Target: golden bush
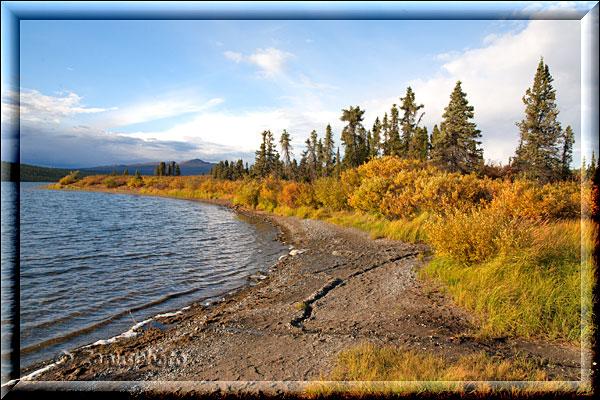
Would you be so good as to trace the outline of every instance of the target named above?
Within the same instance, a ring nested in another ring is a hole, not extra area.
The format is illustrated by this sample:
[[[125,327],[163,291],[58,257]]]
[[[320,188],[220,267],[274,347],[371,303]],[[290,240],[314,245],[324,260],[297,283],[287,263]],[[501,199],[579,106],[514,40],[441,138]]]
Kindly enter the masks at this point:
[[[325,208],[333,210],[343,210],[349,208],[348,199],[349,193],[349,189],[340,179],[333,177],[325,177],[316,180],[313,186],[316,200],[319,203]]]

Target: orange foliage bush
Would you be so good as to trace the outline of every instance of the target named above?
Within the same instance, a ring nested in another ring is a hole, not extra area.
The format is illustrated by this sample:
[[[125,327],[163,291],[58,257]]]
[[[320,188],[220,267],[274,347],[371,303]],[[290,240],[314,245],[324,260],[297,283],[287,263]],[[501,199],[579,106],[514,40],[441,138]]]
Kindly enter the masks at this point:
[[[101,175],[91,175],[83,178],[80,182],[81,185],[86,186],[99,185],[103,183],[105,178],[105,176]]]
[[[291,182],[284,185],[283,186],[281,191],[277,199],[278,203],[291,208],[295,208],[299,206],[298,202],[298,198],[300,191],[299,183],[295,182]]]
[[[513,182],[507,181],[496,181],[493,186],[493,198],[490,205],[508,216],[519,217],[534,220],[541,220],[563,218],[575,218],[580,216],[581,208],[581,186],[574,182],[564,182],[542,185],[534,181],[519,179]]]

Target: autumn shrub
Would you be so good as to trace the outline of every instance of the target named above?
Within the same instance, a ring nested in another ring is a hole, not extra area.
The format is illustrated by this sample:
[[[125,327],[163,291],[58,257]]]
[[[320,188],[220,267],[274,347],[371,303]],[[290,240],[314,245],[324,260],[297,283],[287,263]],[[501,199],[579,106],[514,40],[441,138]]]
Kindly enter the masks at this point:
[[[282,183],[272,175],[265,178],[260,182],[260,189],[257,207],[267,211],[271,212],[277,207],[278,201],[278,197],[281,191]]]
[[[127,180],[127,186],[130,188],[139,188],[144,186],[144,181],[142,177],[140,176],[138,177],[134,177]]]
[[[73,177],[74,176],[68,175],[59,180],[59,185],[69,185],[74,183],[78,181]]]
[[[102,175],[90,175],[85,177],[78,183],[83,186],[88,186],[101,185],[103,182],[105,177]]]
[[[295,208],[299,206],[298,199],[300,192],[300,185],[296,182],[290,182],[283,185],[280,193],[277,199],[278,203],[290,208]]]
[[[183,189],[185,186],[184,180],[180,177],[172,177],[169,182],[168,187],[171,189]]]
[[[258,205],[259,201],[259,197],[261,189],[260,183],[254,180],[244,180],[241,184],[233,198],[233,204],[238,204],[254,208]]]
[[[428,241],[435,247],[438,256],[451,258],[460,263],[469,264],[482,261],[496,254],[498,250],[494,242],[494,238],[507,221],[501,214],[488,212],[482,210],[464,211],[456,210],[450,213],[434,215],[426,225]]]
[[[541,220],[563,218],[575,218],[581,215],[581,186],[574,182],[564,182],[542,185],[535,181],[519,179],[513,182],[507,181],[496,182],[493,186],[493,198],[491,202],[493,208],[499,210],[507,216],[519,217],[534,220]]]
[[[377,213],[391,219],[415,217],[425,212],[434,212],[443,213],[458,209],[465,210],[488,202],[492,199],[492,194],[489,188],[489,179],[481,179],[474,175],[462,175],[458,173],[450,173],[442,172],[430,166],[414,161],[401,160],[395,157],[387,157],[380,162],[375,160],[358,168],[354,174],[350,173],[344,177],[353,188],[348,200],[348,204],[358,210]]]
[[[390,178],[374,176],[362,180],[361,184],[351,193],[348,200],[348,204],[355,209],[368,212],[372,212],[385,213],[382,203],[387,194],[392,182]]]
[[[340,210],[349,209],[348,200],[348,187],[339,179],[332,177],[324,177],[315,181],[313,185],[314,189],[315,198],[318,203],[324,207],[331,210]]]
[[[110,177],[104,180],[104,185],[109,189],[118,187],[117,181],[116,181],[114,177]]]
[[[64,177],[59,180],[58,184],[62,186],[63,185],[69,185],[74,183],[80,180],[79,171],[70,171],[70,173]]]
[[[190,190],[195,190],[199,189],[201,184],[202,184],[202,178],[198,176],[186,176],[184,180],[183,181],[184,188]]]
[[[169,179],[166,177],[153,176],[145,180],[145,186],[148,188],[152,188],[160,190],[164,190],[164,189],[168,188],[169,183]]]
[[[317,207],[317,202],[314,189],[312,184],[307,183],[298,183],[298,194],[296,199],[298,206],[302,207],[306,207],[313,208]]]
[[[554,340],[559,339],[577,343],[581,342],[582,326],[581,321],[582,289],[589,294],[592,280],[588,278],[582,288],[582,276],[594,276],[593,262],[589,257],[582,260],[581,253],[582,249],[590,250],[595,239],[591,228],[593,224],[578,219],[543,222],[536,222],[529,219],[513,220],[496,214],[497,221],[503,221],[498,230],[506,233],[494,235],[488,255],[474,252],[480,256],[478,262],[466,262],[450,251],[439,252],[437,257],[424,268],[423,275],[438,279],[447,285],[449,292],[457,302],[482,316],[480,331],[482,335],[517,335],[525,337],[538,337]],[[469,238],[475,235],[456,237],[456,243],[469,243]],[[458,218],[469,225],[475,220],[468,221],[462,215]],[[483,226],[475,225],[467,229],[478,230]],[[456,235],[460,235],[451,225],[450,230]],[[463,248],[455,243],[459,251]],[[582,237],[582,227],[585,233]]]

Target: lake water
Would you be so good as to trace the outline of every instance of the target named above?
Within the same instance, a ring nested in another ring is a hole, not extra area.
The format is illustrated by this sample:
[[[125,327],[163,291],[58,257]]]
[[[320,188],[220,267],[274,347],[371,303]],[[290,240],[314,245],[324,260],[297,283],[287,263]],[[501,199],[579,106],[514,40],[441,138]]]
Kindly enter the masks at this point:
[[[65,351],[122,333],[135,324],[159,313],[179,309],[194,302],[206,302],[248,284],[247,278],[259,271],[267,271],[288,248],[276,240],[278,230],[270,224],[241,216],[225,208],[214,205],[178,199],[88,192],[28,189],[42,185],[38,183],[22,183],[20,190],[20,328],[21,368],[61,355]],[[3,253],[8,227],[2,219]],[[10,187],[2,183],[2,196],[10,192]],[[3,289],[8,286],[3,264]],[[3,297],[2,327],[6,326]],[[6,356],[3,342],[3,359]]]

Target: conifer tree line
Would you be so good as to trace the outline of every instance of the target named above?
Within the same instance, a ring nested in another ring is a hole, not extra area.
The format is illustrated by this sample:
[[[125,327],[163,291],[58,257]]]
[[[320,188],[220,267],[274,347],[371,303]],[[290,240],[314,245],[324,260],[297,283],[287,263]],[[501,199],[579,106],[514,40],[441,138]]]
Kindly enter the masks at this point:
[[[170,162],[172,163],[160,162],[155,168],[154,172],[154,176],[181,176],[181,171],[179,165],[174,161]]]
[[[283,179],[310,182],[322,177],[336,176],[343,170],[357,167],[373,158],[392,156],[426,162],[448,172],[487,174],[490,169],[485,167],[481,143],[482,134],[474,122],[475,110],[469,103],[461,81],[457,81],[439,124],[435,124],[430,134],[426,126],[421,126],[424,105],[417,102],[415,93],[409,85],[403,98],[380,118],[376,118],[372,128],[366,128],[363,124],[365,110],[355,105],[342,110],[341,121],[346,122],[341,133],[342,157],[339,147],[335,147],[332,129],[328,124],[322,139],[314,129],[306,140],[298,162],[294,157],[290,134],[284,129],[277,143],[271,130],[262,131],[262,142],[255,154],[254,165],[244,167],[242,160],[235,162],[221,162],[211,170],[211,175],[216,178],[233,180],[245,177],[262,178],[271,175]],[[509,165],[503,168],[504,173],[517,174],[544,182],[569,179],[574,176],[571,168],[574,133],[570,125],[564,131],[557,119],[556,95],[552,85],[553,79],[542,57],[534,78],[533,86],[527,89],[523,98],[525,106],[525,118],[516,124],[520,132],[520,139],[514,155],[509,161]]]

